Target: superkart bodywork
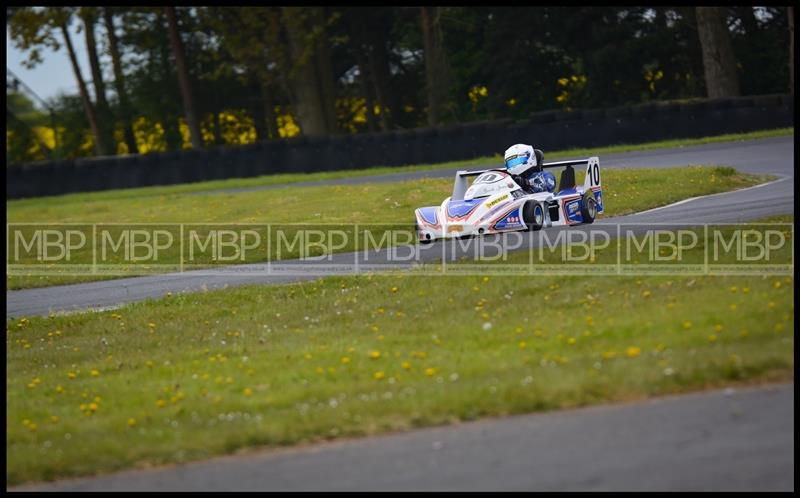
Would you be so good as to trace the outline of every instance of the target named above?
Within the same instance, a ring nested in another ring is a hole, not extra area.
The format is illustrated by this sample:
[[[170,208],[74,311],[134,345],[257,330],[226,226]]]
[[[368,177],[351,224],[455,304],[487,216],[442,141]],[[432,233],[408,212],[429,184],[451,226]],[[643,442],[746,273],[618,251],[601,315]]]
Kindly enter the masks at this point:
[[[421,207],[415,210],[417,236],[421,242],[430,242],[437,239],[469,236],[521,230],[536,230],[552,226],[592,223],[596,215],[604,211],[598,156],[585,159],[545,163],[537,167],[544,168],[563,168],[558,188],[553,192],[530,193],[517,184],[504,169],[490,169],[474,171],[457,171],[452,195],[444,200],[440,206]],[[575,183],[575,166],[585,168],[586,175],[582,186]],[[468,185],[469,177],[476,177],[472,185]]]

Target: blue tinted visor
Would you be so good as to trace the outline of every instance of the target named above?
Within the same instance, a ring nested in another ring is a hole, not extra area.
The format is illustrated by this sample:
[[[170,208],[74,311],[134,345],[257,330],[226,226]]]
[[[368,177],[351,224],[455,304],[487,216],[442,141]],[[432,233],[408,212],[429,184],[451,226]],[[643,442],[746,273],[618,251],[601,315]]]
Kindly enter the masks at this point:
[[[528,155],[520,155],[522,156],[517,156],[506,160],[505,165],[507,169],[510,169],[517,165],[526,163],[528,159]]]

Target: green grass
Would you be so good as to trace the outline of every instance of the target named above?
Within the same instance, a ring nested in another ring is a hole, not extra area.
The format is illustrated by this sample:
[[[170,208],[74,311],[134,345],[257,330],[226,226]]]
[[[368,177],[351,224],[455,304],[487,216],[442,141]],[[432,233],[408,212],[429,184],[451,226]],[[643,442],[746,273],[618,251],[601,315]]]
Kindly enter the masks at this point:
[[[412,273],[335,278],[281,286],[255,286],[175,296],[128,305],[114,311],[7,321],[7,485],[199,459],[254,446],[279,446],[349,436],[359,436],[472,419],[566,408],[732,384],[793,379],[794,277],[701,277],[423,276]],[[769,220],[792,223],[792,216]]]
[[[318,181],[363,176],[372,176],[403,172],[423,171],[445,169],[470,169],[479,165],[500,164],[502,160],[499,154],[475,159],[433,164],[395,166],[378,166],[366,169],[333,171],[313,173],[274,174],[248,178],[235,178],[175,185],[112,190],[88,193],[80,193],[7,201],[7,211],[16,206],[41,206],[45,205],[58,206],[64,203],[115,200],[148,196],[158,196],[225,189],[274,185],[283,185],[300,182]],[[795,130],[791,127],[745,133],[730,134],[692,139],[667,140],[640,144],[622,144],[593,148],[577,148],[559,151],[545,151],[547,161],[593,155],[601,155],[609,154],[725,142],[757,139],[793,135]]]
[[[425,179],[404,182],[281,189],[202,196],[178,194],[110,199],[64,199],[56,204],[49,200],[39,203],[26,202],[8,202],[7,215],[9,223],[257,223],[282,225],[294,223],[357,224],[383,223],[410,231],[413,225],[413,212],[415,208],[428,205],[439,205],[452,191],[452,179]],[[754,185],[769,177],[738,173],[733,168],[717,166],[688,166],[677,168],[642,169],[607,169],[602,171],[606,216],[617,216],[661,206],[690,197],[728,191]],[[7,289],[18,289],[130,276],[146,270],[140,265],[121,275],[39,275],[15,274],[7,275]],[[180,257],[180,246],[176,244],[160,261],[177,263]],[[75,256],[71,263],[92,263],[91,247]],[[257,262],[267,260],[267,250],[253,253],[245,262]],[[32,251],[22,262],[35,263],[36,254]],[[296,251],[283,252],[282,259],[297,257]],[[354,250],[352,240],[339,251]],[[274,258],[276,244],[272,244],[269,256]],[[583,173],[579,172],[577,182],[582,182]]]

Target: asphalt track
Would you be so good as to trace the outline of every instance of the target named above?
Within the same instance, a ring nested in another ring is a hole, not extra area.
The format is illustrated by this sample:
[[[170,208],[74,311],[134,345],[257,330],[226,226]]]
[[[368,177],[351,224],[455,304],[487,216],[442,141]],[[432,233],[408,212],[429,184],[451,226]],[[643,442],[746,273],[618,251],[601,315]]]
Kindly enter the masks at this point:
[[[750,389],[732,389],[671,397],[656,398],[642,402],[485,420],[453,426],[426,429],[359,440],[326,443],[302,448],[254,452],[159,469],[123,472],[105,476],[23,486],[12,490],[49,491],[289,491],[314,490],[339,491],[523,491],[794,491],[794,384],[785,384]]]
[[[265,264],[241,265],[171,274],[148,276],[7,292],[7,318],[47,314],[57,312],[112,307],[120,304],[184,292],[215,289],[244,284],[276,284],[317,278],[321,276],[384,269],[401,269],[421,263],[443,260],[452,261],[475,254],[482,240],[477,238],[469,241],[450,241],[421,246],[409,246],[380,251],[335,254],[321,262],[293,261]],[[650,225],[661,223],[706,223],[741,222],[773,215],[794,213],[794,140],[793,136],[712,144],[607,155],[600,158],[602,168],[672,167],[693,164],[714,164],[735,166],[739,171],[775,175],[777,180],[759,187],[694,199],[666,207],[628,216],[598,219],[591,229],[606,226],[611,234],[619,223]],[[268,186],[212,192],[208,195],[260,188],[292,188],[302,186],[387,182],[420,178],[452,178],[453,171],[425,171],[292,184],[284,187]],[[535,246],[538,240],[530,237],[521,244],[501,244],[498,252]],[[509,234],[503,238],[518,241],[519,235]],[[475,164],[477,168],[488,165]]]

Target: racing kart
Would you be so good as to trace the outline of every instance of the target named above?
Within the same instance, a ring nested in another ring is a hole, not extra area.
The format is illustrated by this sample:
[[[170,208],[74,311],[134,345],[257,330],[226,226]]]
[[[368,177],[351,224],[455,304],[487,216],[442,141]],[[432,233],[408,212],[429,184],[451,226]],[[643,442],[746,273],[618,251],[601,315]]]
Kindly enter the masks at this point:
[[[536,193],[523,189],[504,169],[491,169],[456,172],[452,195],[444,200],[440,206],[421,207],[415,210],[417,238],[423,243],[431,242],[437,239],[465,237],[510,231],[535,230],[553,226],[592,223],[597,215],[604,212],[599,162],[598,156],[585,159],[540,163],[521,173],[524,177],[534,168],[562,168],[559,184],[553,193],[547,191]],[[584,168],[586,174],[583,185],[576,185],[575,167]],[[476,177],[472,184],[467,184],[470,177]]]

